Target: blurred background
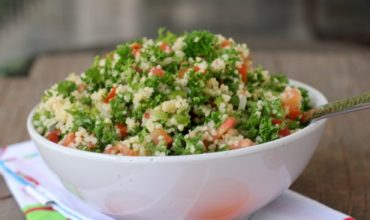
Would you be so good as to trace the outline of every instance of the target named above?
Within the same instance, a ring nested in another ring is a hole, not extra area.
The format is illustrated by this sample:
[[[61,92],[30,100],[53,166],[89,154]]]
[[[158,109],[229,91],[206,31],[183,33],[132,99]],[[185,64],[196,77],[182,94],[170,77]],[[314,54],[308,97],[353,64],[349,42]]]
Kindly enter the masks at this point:
[[[145,0],[47,0],[0,0],[0,76],[7,76],[23,75],[27,73],[34,59],[41,54],[68,51],[91,50],[109,50],[119,43],[134,38],[143,36],[154,37],[159,27],[165,27],[176,33],[198,29],[205,29],[232,37],[236,40],[246,42],[252,49],[304,49],[323,50],[341,47],[351,47],[370,48],[370,0],[356,0],[352,1],[342,0],[231,0],[226,1],[216,0],[159,0],[155,1]]]
[[[288,77],[296,79],[313,86],[321,91],[331,100],[352,96],[370,90],[370,0],[185,0],[0,0],[0,122],[2,126],[0,133],[0,146],[29,139],[25,126],[26,117],[31,109],[38,101],[44,90],[73,71],[79,73],[92,64],[93,56],[115,48],[117,44],[142,36],[155,37],[159,27],[165,27],[178,34],[196,29],[205,29],[231,37],[240,42],[246,42],[251,49],[252,58],[256,64],[262,64],[273,73],[278,72],[286,73]],[[338,210],[352,215],[357,219],[369,219],[370,171],[369,125],[370,115],[368,110],[340,118],[330,119],[321,142],[313,159],[305,171],[293,186],[293,189]],[[22,214],[0,176],[0,219],[25,219]]]

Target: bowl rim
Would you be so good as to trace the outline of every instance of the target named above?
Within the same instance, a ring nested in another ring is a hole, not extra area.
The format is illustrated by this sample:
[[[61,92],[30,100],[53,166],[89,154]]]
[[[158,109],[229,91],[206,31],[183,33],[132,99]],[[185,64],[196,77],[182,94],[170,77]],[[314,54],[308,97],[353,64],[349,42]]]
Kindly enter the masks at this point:
[[[72,148],[68,148],[50,141],[38,133],[35,129],[32,123],[32,119],[35,112],[36,107],[34,107],[27,117],[27,130],[32,140],[38,148],[43,147],[47,148],[53,151],[57,151],[58,153],[70,155],[76,157],[101,160],[106,160],[118,162],[143,163],[152,162],[160,163],[177,162],[189,162],[213,159],[220,159],[230,157],[237,157],[248,154],[254,154],[262,151],[266,151],[275,148],[279,146],[283,146],[296,140],[312,132],[325,124],[326,118],[312,123],[300,130],[288,136],[254,146],[254,147],[243,148],[218,152],[205,153],[201,154],[185,155],[161,156],[134,156],[114,155],[85,151]],[[302,87],[308,90],[310,96],[316,98],[315,106],[328,103],[326,97],[319,91],[311,86],[296,80],[289,79],[289,83],[290,85]],[[39,147],[37,143],[43,143]]]

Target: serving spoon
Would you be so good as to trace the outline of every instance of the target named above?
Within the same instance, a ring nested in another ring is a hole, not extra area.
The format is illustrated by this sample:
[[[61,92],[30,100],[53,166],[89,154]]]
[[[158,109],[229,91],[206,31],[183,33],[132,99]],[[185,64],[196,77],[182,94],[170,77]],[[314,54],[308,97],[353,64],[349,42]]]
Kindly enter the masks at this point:
[[[329,103],[310,110],[304,113],[302,118],[301,121],[304,122],[316,121],[321,119],[330,117],[340,115],[351,112],[365,109],[370,108],[370,92],[368,92],[349,98],[347,98],[332,102]]]

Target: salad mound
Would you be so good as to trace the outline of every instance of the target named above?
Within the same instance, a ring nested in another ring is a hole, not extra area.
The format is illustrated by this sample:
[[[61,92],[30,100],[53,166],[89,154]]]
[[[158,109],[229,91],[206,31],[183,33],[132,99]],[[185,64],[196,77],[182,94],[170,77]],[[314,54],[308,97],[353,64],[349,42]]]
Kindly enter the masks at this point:
[[[302,113],[310,109],[307,91],[290,86],[285,75],[270,75],[268,71],[260,67],[253,68],[247,44],[237,44],[233,39],[214,34],[207,31],[195,31],[178,36],[161,28],[157,39],[144,38],[119,45],[116,50],[101,57],[97,57],[90,68],[80,75],[70,74],[67,78],[48,89],[37,106],[33,118],[33,125],[40,134],[51,141],[67,147],[88,151],[111,154],[134,156],[159,156],[197,154],[229,150],[247,147],[281,138],[295,132],[305,126],[300,121]]]

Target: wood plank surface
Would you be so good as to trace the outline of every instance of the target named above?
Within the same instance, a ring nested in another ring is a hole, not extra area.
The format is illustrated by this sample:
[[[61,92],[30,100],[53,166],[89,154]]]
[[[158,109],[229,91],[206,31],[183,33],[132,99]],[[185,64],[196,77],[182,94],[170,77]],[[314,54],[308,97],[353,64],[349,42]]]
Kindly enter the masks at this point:
[[[308,166],[303,173],[293,185],[292,189],[321,202],[333,208],[349,214],[358,219],[370,219],[370,143],[369,139],[370,131],[370,111],[364,111],[328,120],[327,127],[316,152]],[[267,50],[263,51],[256,51],[252,53],[255,65],[260,64],[273,72],[283,72],[291,78],[299,80],[311,85],[323,92],[329,100],[334,100],[342,97],[346,97],[370,90],[370,51],[363,50],[345,51],[296,51],[292,50],[282,51]],[[80,72],[89,66],[93,58],[92,53],[85,52],[79,53],[46,55],[39,57],[34,64],[28,77],[20,78],[0,79],[0,121],[2,125],[0,135],[0,147],[9,144],[28,139],[25,124],[27,114],[38,101],[43,91],[55,82],[65,77],[70,72]],[[22,219],[23,217],[5,185],[3,179],[0,179],[0,219]]]

